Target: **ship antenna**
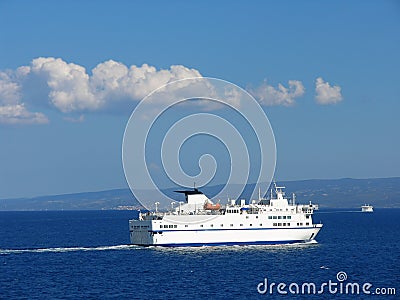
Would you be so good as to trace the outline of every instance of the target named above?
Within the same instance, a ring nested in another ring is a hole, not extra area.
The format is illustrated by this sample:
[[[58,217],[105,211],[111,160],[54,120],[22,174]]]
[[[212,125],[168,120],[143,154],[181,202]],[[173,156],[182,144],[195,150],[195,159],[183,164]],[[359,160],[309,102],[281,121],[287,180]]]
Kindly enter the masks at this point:
[[[258,190],[259,194],[259,202],[261,199],[261,189],[260,185]]]

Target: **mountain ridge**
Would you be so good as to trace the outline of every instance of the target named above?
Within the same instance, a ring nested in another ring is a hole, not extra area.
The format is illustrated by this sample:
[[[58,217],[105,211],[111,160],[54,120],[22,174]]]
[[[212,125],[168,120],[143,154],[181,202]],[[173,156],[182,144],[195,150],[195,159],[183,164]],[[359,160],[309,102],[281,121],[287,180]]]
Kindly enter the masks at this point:
[[[366,203],[371,204],[379,208],[400,208],[400,177],[390,177],[388,178],[380,178],[358,179],[349,178],[333,179],[310,179],[290,181],[280,181],[278,184],[286,186],[286,193],[289,197],[292,193],[296,193],[296,198],[298,203],[307,203],[311,201],[319,204],[321,208],[350,208],[359,207]],[[120,188],[94,192],[86,192],[72,193],[57,195],[48,195],[29,198],[18,198],[0,199],[0,211],[21,210],[103,210],[131,208],[132,209],[138,209],[142,207],[128,188]],[[219,192],[224,185],[217,185],[210,187],[204,187],[200,188],[205,194],[211,197]],[[162,189],[163,194],[178,200],[183,200],[182,195],[178,195],[173,191],[181,187]],[[247,191],[254,189],[254,184],[246,184],[245,190],[240,198],[248,199],[250,193]],[[243,186],[238,184],[233,184],[228,187],[228,190],[236,190]],[[222,202],[227,199],[221,199]]]

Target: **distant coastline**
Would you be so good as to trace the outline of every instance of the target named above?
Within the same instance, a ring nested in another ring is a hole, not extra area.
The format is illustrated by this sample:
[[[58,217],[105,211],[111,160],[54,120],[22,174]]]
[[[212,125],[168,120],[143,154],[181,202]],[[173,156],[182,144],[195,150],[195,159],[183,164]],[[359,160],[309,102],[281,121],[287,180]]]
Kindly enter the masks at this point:
[[[279,182],[285,185],[288,197],[292,193],[296,193],[296,198],[301,202],[306,202],[311,201],[319,204],[321,209],[326,208],[358,208],[365,203],[371,203],[376,208],[400,208],[400,177],[394,177],[390,178],[352,179],[351,178],[335,179],[317,179]],[[29,198],[0,199],[0,211],[34,211],[57,210],[137,210],[142,208],[129,189],[116,189],[105,191],[42,196]],[[206,194],[211,195],[215,194],[220,190],[222,186],[207,186],[200,189]],[[173,193],[176,188],[162,190],[165,194],[175,198],[178,196]],[[240,185],[233,185],[228,188],[237,189]],[[152,191],[149,191],[149,197],[152,197]]]

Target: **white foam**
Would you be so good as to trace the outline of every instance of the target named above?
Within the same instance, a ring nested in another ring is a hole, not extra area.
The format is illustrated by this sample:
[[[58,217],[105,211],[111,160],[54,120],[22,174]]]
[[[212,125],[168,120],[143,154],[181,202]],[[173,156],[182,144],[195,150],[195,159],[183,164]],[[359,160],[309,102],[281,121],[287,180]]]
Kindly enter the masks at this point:
[[[277,244],[255,245],[231,245],[227,246],[223,245],[212,246],[208,245],[200,246],[190,246],[174,247],[152,246],[148,247],[159,251],[170,252],[178,252],[176,253],[183,252],[181,253],[190,252],[203,252],[236,251],[246,251],[254,249],[255,250],[263,250],[282,251],[289,250],[295,248],[303,248],[310,247],[319,243],[315,240],[310,240],[312,241],[294,243],[282,244]]]
[[[108,246],[88,247],[60,247],[48,248],[26,249],[0,249],[0,254],[4,255],[7,254],[12,254],[33,253],[62,253],[66,252],[89,251],[101,251],[124,250],[128,250],[139,249],[139,247],[138,246],[130,245],[116,245],[112,246]]]

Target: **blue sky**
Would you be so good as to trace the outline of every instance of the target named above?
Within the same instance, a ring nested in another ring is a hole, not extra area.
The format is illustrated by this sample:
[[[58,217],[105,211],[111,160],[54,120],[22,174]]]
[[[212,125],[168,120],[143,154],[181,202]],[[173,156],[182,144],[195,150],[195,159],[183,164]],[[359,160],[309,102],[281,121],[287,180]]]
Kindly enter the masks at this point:
[[[144,63],[179,78],[188,73],[228,80],[252,92],[266,113],[274,130],[277,146],[277,160],[276,179],[283,180],[354,177],[359,178],[400,176],[399,102],[400,56],[400,4],[396,1],[257,1],[250,4],[243,1],[161,2],[111,1],[0,1],[0,198],[29,196],[99,190],[126,187],[121,160],[121,145],[125,126],[131,112],[140,99],[152,86],[119,86],[113,90],[108,81],[86,88],[85,75],[93,80],[93,69],[98,67],[99,74],[136,66],[140,72]],[[65,69],[75,78],[67,83],[63,77]],[[195,172],[197,165],[190,167],[187,159],[184,164],[189,172]],[[279,93],[279,83],[286,88],[287,93]],[[154,75],[152,83],[164,82]],[[316,83],[319,77],[321,85],[318,93]],[[290,88],[289,80],[299,83]],[[176,71],[170,70],[173,65],[180,66]]]

